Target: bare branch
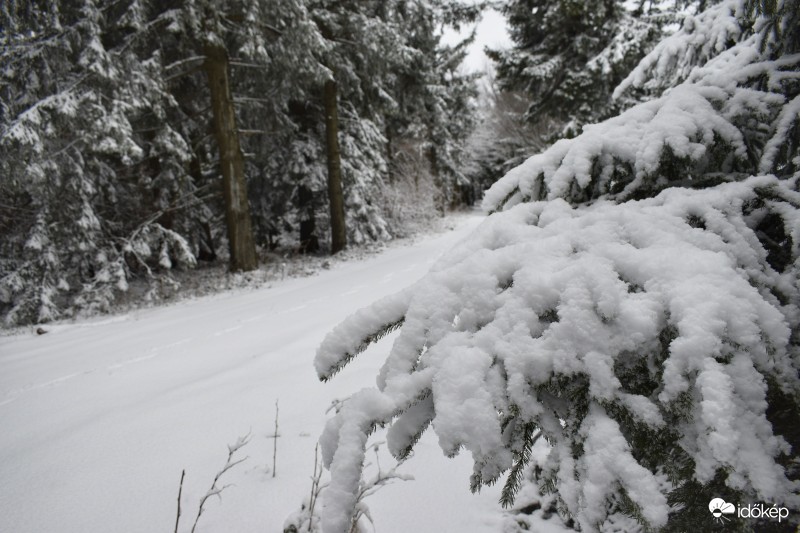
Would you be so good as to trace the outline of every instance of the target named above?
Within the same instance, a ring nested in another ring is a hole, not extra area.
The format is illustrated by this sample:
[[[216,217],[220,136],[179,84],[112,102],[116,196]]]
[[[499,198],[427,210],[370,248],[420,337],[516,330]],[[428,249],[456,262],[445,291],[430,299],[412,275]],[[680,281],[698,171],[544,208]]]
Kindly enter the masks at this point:
[[[190,533],[194,533],[200,518],[204,510],[204,506],[207,500],[213,496],[217,496],[221,498],[221,494],[230,484],[219,487],[217,484],[222,475],[223,475],[237,465],[245,461],[248,457],[236,460],[233,459],[234,454],[250,441],[250,432],[248,434],[237,439],[236,443],[228,446],[228,456],[225,465],[217,473],[210,488],[205,495],[201,498],[196,518]]]
[[[198,65],[194,67],[185,71],[181,72],[168,76],[164,78],[165,82],[169,82],[170,81],[202,70],[202,65]]]
[[[196,55],[198,56],[193,56],[173,62],[168,65],[164,66],[164,70],[171,70],[176,68],[182,66],[193,63],[201,63],[206,60],[206,55]]]
[[[279,406],[278,399],[276,399],[275,406],[276,411],[275,414],[275,429],[273,437],[273,466],[272,477],[274,478],[276,475],[276,466],[277,444],[277,439],[279,435],[278,430],[278,424]]]
[[[185,470],[186,469],[182,470],[177,501],[177,513],[175,526],[174,533],[178,533],[179,522],[181,514],[181,501],[182,489],[185,476]]]
[[[234,97],[233,102],[235,104],[250,103],[254,102],[259,103],[274,103],[274,101],[269,99],[262,98],[248,97],[241,96],[239,97]]]
[[[246,62],[233,60],[230,60],[229,63],[232,66],[260,69],[264,70],[268,70],[270,68],[266,65],[257,63]]]

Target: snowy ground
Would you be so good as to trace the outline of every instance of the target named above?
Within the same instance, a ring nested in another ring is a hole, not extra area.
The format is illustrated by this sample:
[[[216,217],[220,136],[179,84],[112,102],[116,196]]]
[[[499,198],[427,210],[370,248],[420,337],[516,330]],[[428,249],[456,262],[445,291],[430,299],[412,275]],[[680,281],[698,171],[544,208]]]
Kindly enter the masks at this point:
[[[258,290],[232,292],[109,318],[52,326],[47,335],[24,334],[0,337],[0,531],[17,533],[68,532],[136,532],[173,531],[177,494],[181,470],[185,468],[180,531],[190,531],[200,498],[225,460],[228,445],[249,432],[253,438],[241,451],[249,458],[221,480],[231,486],[208,504],[196,531],[276,532],[309,492],[316,440],[322,430],[330,402],[371,384],[392,339],[384,339],[329,384],[318,383],[312,365],[315,349],[325,334],[348,314],[415,281],[425,273],[433,261],[480,222],[478,215],[458,219],[457,230],[422,240],[412,246],[395,246],[365,261],[341,264],[312,278],[286,280]],[[387,486],[368,500],[378,532],[466,532],[500,531],[499,486],[473,496],[467,489],[471,464],[468,456],[445,460],[433,435],[424,436],[414,457],[399,469],[417,479]],[[271,477],[275,400],[279,401],[279,430],[276,477]],[[385,469],[393,463],[386,456],[380,462]]]

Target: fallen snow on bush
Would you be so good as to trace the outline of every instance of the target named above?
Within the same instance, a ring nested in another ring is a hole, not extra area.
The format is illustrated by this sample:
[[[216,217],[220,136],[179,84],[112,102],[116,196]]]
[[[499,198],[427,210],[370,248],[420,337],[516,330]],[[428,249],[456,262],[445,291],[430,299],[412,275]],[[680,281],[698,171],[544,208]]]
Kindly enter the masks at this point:
[[[794,501],[793,487],[774,458],[790,450],[766,418],[768,380],[790,391],[798,391],[797,360],[791,353],[789,319],[797,320],[797,300],[796,280],[773,269],[753,227],[771,211],[795,210],[800,203],[794,182],[766,176],[704,190],[670,189],[653,199],[622,204],[603,202],[575,209],[562,200],[521,204],[490,217],[476,232],[437,263],[427,277],[405,291],[378,302],[347,319],[328,336],[317,352],[316,367],[321,379],[327,379],[371,341],[400,326],[400,333],[379,375],[377,386],[355,393],[328,424],[321,440],[324,461],[333,474],[323,515],[324,531],[343,531],[351,514],[367,437],[376,425],[389,423],[388,447],[397,458],[405,457],[422,432],[431,424],[446,455],[468,450],[474,462],[472,488],[495,481],[507,470],[526,462],[524,449],[535,426],[552,446],[543,476],[585,531],[592,531],[608,517],[607,502],[627,497],[647,525],[658,527],[668,522],[671,463],[657,449],[634,456],[629,441],[632,431],[661,435],[669,451],[693,462],[695,480],[709,483],[720,469],[729,472],[728,486],[770,502]],[[796,217],[788,219],[787,230],[797,234]]]

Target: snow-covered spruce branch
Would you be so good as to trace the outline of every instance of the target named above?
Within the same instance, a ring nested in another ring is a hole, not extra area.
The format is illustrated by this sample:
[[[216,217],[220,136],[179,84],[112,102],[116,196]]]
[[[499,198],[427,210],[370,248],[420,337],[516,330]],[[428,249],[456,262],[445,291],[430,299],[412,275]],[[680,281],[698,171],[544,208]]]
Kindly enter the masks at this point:
[[[183,236],[155,222],[168,213],[187,208],[201,201],[196,194],[211,187],[207,185],[177,198],[172,204],[153,213],[136,227],[127,237],[119,239],[119,248],[123,254],[129,254],[146,273],[148,277],[152,277],[153,273],[148,261],[152,260],[155,248],[158,254],[158,263],[162,268],[169,269],[173,267],[171,256],[177,260],[178,264],[190,268],[195,267],[197,261],[189,244]],[[120,265],[120,272],[117,276],[124,287],[127,275]],[[89,287],[106,282],[101,276]]]
[[[513,465],[510,470],[508,477],[501,494],[500,503],[506,508],[511,507],[514,503],[517,494],[521,487],[526,467],[530,462],[532,448],[543,434],[541,430],[537,430],[534,424],[529,423],[524,426],[522,439],[520,439],[520,448],[517,450],[511,450],[514,456]],[[473,485],[471,489],[476,492],[480,487]]]
[[[749,54],[736,54],[733,49],[730,54],[719,58],[705,69],[697,72],[696,83],[688,82],[675,87],[663,97],[636,106],[618,116],[599,124],[587,126],[579,137],[560,141],[511,171],[488,191],[484,200],[484,208],[493,211],[523,201],[563,198],[575,202],[604,198],[620,200],[645,196],[676,184],[695,187],[716,183],[726,174],[780,171],[786,164],[786,157],[778,157],[774,147],[785,145],[798,121],[795,104],[784,97],[779,90],[760,90],[737,86],[738,77],[760,79],[780,71],[788,62],[796,74],[800,56],[793,56],[777,61],[753,62]],[[725,76],[727,85],[713,85],[712,81],[721,71],[732,73]],[[767,122],[777,125],[765,131],[761,124]],[[765,144],[770,150],[761,150]]]
[[[699,14],[686,16],[679,31],[661,41],[618,86],[614,92],[615,99],[631,87],[643,87],[663,90],[683,82],[698,65],[702,65],[726,50],[733,44],[743,40],[743,36],[752,33],[752,22],[747,15],[747,0],[724,0]]]
[[[641,86],[643,79],[656,74],[671,89],[659,98],[635,106],[620,115],[601,123],[584,127],[583,133],[576,138],[562,140],[511,171],[491,188],[484,198],[484,208],[492,212],[519,202],[563,198],[570,202],[585,202],[602,198],[620,201],[651,196],[669,186],[705,187],[731,178],[739,179],[757,173],[790,176],[799,165],[792,163],[791,149],[777,150],[781,146],[796,146],[798,126],[796,88],[800,74],[800,53],[773,57],[759,47],[768,37],[750,30],[755,25],[743,0],[729,0],[709,9],[690,25],[699,29],[680,32],[660,45],[616,91],[618,97],[630,86]],[[707,42],[704,37],[695,44],[696,33],[712,31],[726,44],[701,53],[695,47]],[[666,52],[686,55],[678,77],[671,76],[669,68],[676,62]],[[664,60],[666,65],[654,66],[656,62]],[[729,44],[735,38],[741,40],[737,44]]]
[[[318,350],[315,365],[320,380],[328,380],[356,356],[365,350],[371,344],[379,340],[402,325],[404,315],[407,308],[409,294],[403,292],[386,298],[381,301],[381,305],[369,310],[357,313],[338,326],[326,338]]]
[[[42,98],[26,109],[18,113],[14,120],[9,122],[7,126],[0,132],[0,144],[9,144],[13,142],[35,146],[39,143],[39,136],[34,130],[41,124],[43,115],[47,113],[58,113],[68,118],[74,115],[78,107],[77,103],[80,98],[74,94],[81,84],[89,78],[89,74],[83,74],[76,79],[67,87],[54,94]],[[73,146],[76,142],[68,143],[67,148]]]
[[[521,204],[493,216],[435,267],[435,271],[404,293],[405,320],[374,389],[365,389],[352,396],[328,423],[321,441],[324,461],[332,473],[323,519],[326,532],[346,532],[354,512],[367,436],[377,424],[389,424],[388,446],[395,456],[432,421],[444,453],[452,455],[465,448],[474,458],[473,488],[496,481],[506,470],[520,471],[538,430],[553,447],[543,475],[543,487],[556,491],[563,507],[585,531],[595,531],[606,517],[608,499],[629,503],[628,508],[646,527],[661,528],[675,511],[668,502],[693,482],[731,492],[744,498],[800,505],[780,462],[790,448],[766,418],[767,396],[778,394],[799,398],[798,366],[788,324],[797,324],[799,296],[793,280],[799,241],[794,239],[786,257],[762,244],[764,233],[797,235],[797,181],[759,177],[702,190],[670,189],[653,199],[616,205],[607,201],[575,210],[562,200]],[[371,328],[349,320],[351,341],[340,338],[336,345],[345,348],[360,341]],[[510,503],[519,480],[512,474],[504,491],[504,503]],[[380,314],[387,299],[359,313],[363,317]],[[334,359],[330,351],[320,351],[323,361]]]
[[[151,267],[152,263],[155,259],[160,267],[168,270],[174,267],[174,263],[189,268],[196,266],[196,260],[189,244],[183,236],[155,222],[152,217],[143,223],[118,245],[97,256],[103,261],[91,281],[83,284],[81,290],[74,297],[73,304],[81,312],[92,312],[98,309],[105,309],[116,299],[116,291],[127,292],[132,269],[137,265],[146,272],[147,278],[155,278],[161,283],[165,282],[170,286],[174,286],[175,282],[168,278],[156,278]]]

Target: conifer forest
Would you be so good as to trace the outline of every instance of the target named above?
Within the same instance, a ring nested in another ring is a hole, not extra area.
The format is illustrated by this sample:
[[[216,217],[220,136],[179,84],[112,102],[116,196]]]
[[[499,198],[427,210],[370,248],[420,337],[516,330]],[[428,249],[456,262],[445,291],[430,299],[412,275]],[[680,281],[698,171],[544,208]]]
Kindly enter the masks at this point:
[[[1,510],[0,531],[263,531],[345,533],[420,531],[487,532],[796,532],[800,521],[800,3],[787,0],[4,0],[0,5],[0,423]],[[91,515],[78,510],[116,465],[105,453],[134,426],[142,449],[118,454],[155,477],[123,475],[98,494],[111,508]],[[460,474],[431,481],[439,498],[457,492],[491,505],[415,497],[414,477],[458,455]],[[489,12],[502,17],[508,45],[478,43],[478,29]],[[182,459],[213,481],[208,489],[185,485]],[[222,470],[203,447],[231,443]],[[242,471],[248,447],[265,466]],[[466,58],[480,48],[486,64],[467,65]]]

